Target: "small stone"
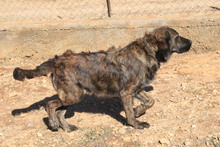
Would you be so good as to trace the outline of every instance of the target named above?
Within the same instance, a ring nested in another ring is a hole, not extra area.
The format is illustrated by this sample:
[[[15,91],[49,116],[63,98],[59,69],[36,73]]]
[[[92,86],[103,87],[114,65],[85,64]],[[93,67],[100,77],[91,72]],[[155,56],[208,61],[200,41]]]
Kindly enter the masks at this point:
[[[113,128],[113,132],[118,133],[119,132],[119,128],[115,127]]]
[[[33,123],[28,123],[27,126],[29,127],[33,127]]]
[[[138,136],[136,135],[132,135],[131,141],[136,142],[138,141]]]
[[[0,136],[3,136],[3,133],[0,132]]]
[[[47,81],[45,78],[44,80],[41,81],[45,84]]]
[[[195,128],[196,128],[196,125],[195,124],[190,127]]]
[[[188,86],[186,85],[188,84],[183,83],[180,85],[182,88],[182,90],[186,90]]]
[[[123,128],[121,128],[118,132],[121,134],[125,134],[126,132],[127,131]]]
[[[217,90],[213,90],[213,94],[218,94],[218,91]]]
[[[112,144],[115,145],[118,143],[115,141],[113,141]]]
[[[163,138],[159,140],[159,143],[162,144],[170,144],[170,143],[169,139]]]
[[[172,133],[170,133],[169,136],[173,137],[175,135]]]
[[[137,136],[136,137],[140,136],[140,132],[135,132],[131,135],[133,136]]]
[[[44,136],[39,132],[37,132],[37,136],[40,137]]]
[[[10,92],[9,95],[9,97],[12,97],[17,96],[17,92]]]
[[[132,139],[128,136],[127,136],[122,139],[126,142],[130,142],[131,140]]]
[[[191,146],[193,144],[193,140],[191,139],[185,139],[187,140],[183,143],[187,146]]]
[[[20,116],[22,118],[26,116],[26,114],[25,113],[21,113]]]
[[[199,103],[200,102],[204,101],[204,99],[200,97],[198,99]]]

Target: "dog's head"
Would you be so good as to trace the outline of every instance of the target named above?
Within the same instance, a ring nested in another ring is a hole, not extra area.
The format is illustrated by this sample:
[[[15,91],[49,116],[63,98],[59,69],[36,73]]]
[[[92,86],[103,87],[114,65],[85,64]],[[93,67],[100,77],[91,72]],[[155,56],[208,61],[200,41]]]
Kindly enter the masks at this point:
[[[178,32],[173,29],[169,27],[162,27],[155,29],[152,33],[153,36],[156,40],[156,44],[158,48],[156,55],[159,61],[162,62],[166,62],[172,54],[172,53],[176,52],[177,53],[181,53],[189,51],[190,47],[191,47],[192,41],[183,37],[181,37],[178,33]]]

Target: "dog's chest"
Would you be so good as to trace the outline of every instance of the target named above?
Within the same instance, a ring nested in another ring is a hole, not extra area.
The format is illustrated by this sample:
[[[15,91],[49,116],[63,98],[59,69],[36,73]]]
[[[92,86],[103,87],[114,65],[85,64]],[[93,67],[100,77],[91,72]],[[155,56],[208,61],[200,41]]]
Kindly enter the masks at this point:
[[[145,68],[145,80],[147,83],[151,83],[149,82],[152,81],[155,77],[156,73],[158,70],[160,66],[158,62],[154,60],[155,61],[148,62],[150,63],[146,65]]]

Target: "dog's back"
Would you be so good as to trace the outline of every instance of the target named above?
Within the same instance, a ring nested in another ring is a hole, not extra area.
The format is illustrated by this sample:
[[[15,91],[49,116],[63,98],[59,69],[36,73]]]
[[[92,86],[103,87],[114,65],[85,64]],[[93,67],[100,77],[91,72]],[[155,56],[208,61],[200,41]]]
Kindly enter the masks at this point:
[[[58,83],[60,83],[66,80],[70,80],[71,82],[76,84],[78,85],[89,93],[94,94],[98,96],[103,96],[107,97],[118,96],[119,92],[122,87],[122,74],[121,69],[109,60],[107,58],[107,53],[109,52],[104,52],[100,51],[102,52],[87,53],[83,52],[78,54],[64,54],[61,56],[56,57],[53,64],[54,68],[53,75],[56,80],[53,80],[55,85],[61,85]],[[113,50],[114,49],[109,50],[112,52]]]

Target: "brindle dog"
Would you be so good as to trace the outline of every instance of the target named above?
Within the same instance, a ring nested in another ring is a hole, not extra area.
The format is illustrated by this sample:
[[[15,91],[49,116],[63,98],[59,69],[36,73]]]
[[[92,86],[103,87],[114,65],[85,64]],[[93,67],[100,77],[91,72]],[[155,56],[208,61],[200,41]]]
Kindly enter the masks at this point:
[[[85,53],[85,52],[76,54],[71,51],[66,51],[63,55],[55,57],[43,63],[32,70],[27,70],[16,68],[13,73],[14,78],[21,81],[26,78],[29,79],[39,76],[45,76],[50,73],[53,85],[59,96],[59,99],[49,101],[46,107],[49,117],[49,124],[52,130],[56,130],[60,127],[69,132],[74,130],[75,127],[67,123],[64,116],[68,106],[78,103],[83,97],[85,92],[96,95],[98,97],[116,97],[120,98],[123,104],[127,119],[127,123],[137,129],[149,128],[149,124],[145,122],[139,122],[136,118],[144,114],[146,110],[153,106],[154,101],[151,97],[147,95],[144,89],[154,78],[156,73],[160,66],[160,62],[166,62],[174,52],[181,53],[186,52],[190,49],[192,42],[188,39],[179,36],[178,32],[169,27],[161,27],[154,30],[150,33],[146,33],[143,38],[140,38],[134,41],[123,48],[118,48],[112,47],[106,51],[92,52]],[[139,100],[143,103],[135,108],[133,108],[133,99],[135,98]]]

